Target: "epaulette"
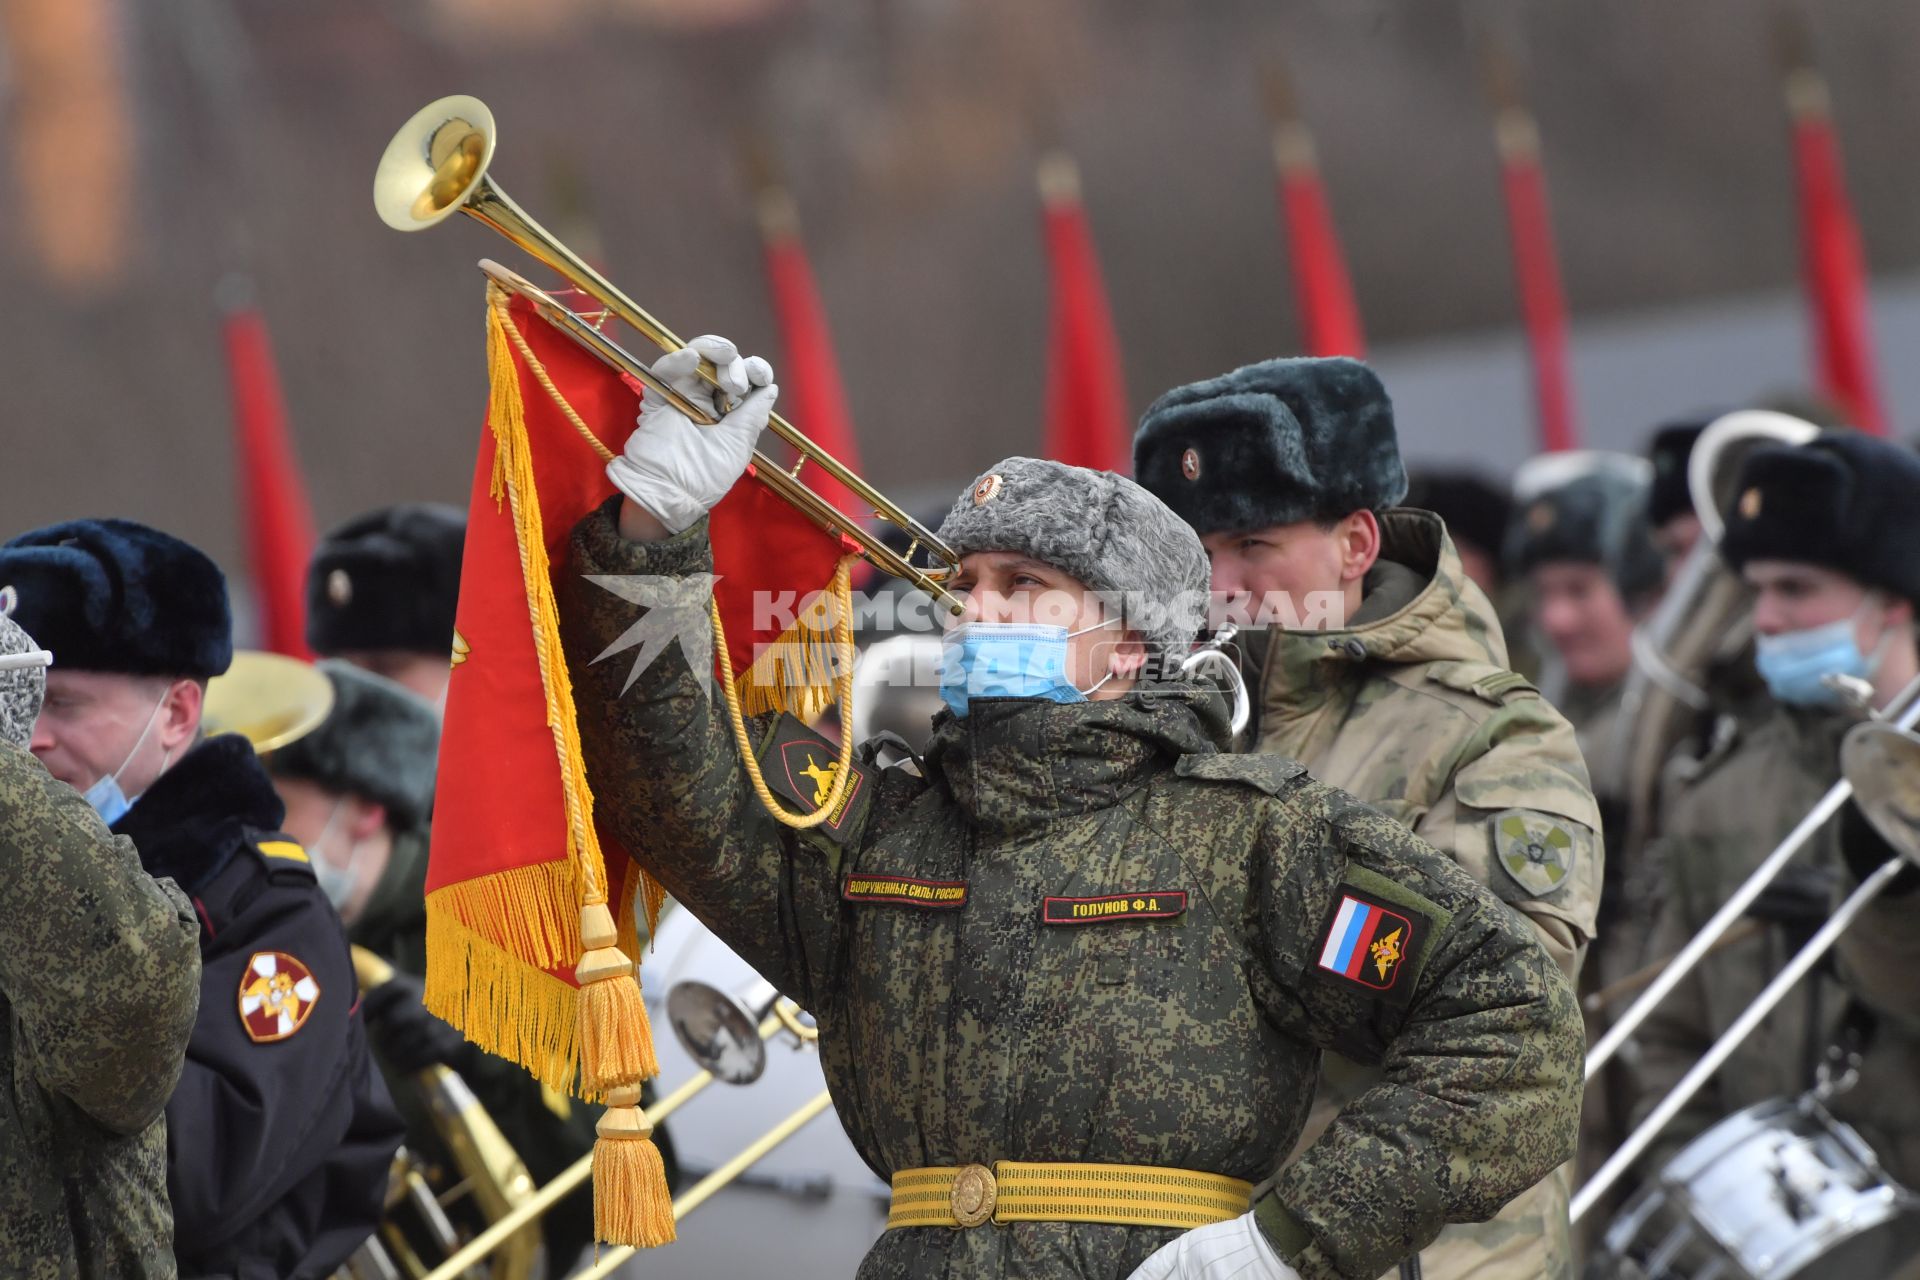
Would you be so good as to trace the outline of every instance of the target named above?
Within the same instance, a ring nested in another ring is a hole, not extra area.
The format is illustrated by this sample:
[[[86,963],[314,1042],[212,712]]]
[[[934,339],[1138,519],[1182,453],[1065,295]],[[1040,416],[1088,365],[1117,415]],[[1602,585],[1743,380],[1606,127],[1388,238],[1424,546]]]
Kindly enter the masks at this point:
[[[311,881],[316,878],[309,854],[304,847],[283,833],[248,830],[244,842],[245,846],[263,865],[270,879],[276,881]]]
[[[1269,795],[1278,796],[1291,789],[1308,772],[1304,764],[1279,754],[1260,753],[1256,754],[1185,754],[1175,762],[1175,775],[1246,785]]]
[[[1494,706],[1502,706],[1519,697],[1539,697],[1538,690],[1525,676],[1490,663],[1463,661],[1444,661],[1425,664],[1424,669],[1427,678],[1451,690],[1472,695]]]

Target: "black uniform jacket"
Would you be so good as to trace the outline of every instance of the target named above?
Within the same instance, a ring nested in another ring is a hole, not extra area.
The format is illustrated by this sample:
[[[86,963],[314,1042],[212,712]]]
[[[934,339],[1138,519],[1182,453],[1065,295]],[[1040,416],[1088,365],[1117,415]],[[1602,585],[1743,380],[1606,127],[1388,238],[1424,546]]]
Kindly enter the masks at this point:
[[[369,1055],[347,941],[337,915],[319,888],[303,850],[276,831],[285,811],[248,742],[231,734],[200,743],[155,783],[113,829],[132,838],[150,875],[172,877],[191,898],[200,920],[201,1002],[180,1082],[168,1106],[168,1185],[175,1221],[175,1249],[182,1277],[305,1278],[326,1276],[371,1233],[379,1222],[390,1160],[401,1139],[401,1126]]]

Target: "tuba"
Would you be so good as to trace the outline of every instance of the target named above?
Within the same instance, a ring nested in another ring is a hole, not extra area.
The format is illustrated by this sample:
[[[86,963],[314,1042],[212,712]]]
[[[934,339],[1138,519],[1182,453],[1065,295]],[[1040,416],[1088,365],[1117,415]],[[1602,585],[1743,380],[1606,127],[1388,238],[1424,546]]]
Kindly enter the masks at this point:
[[[438,224],[457,211],[484,223],[568,280],[663,351],[680,350],[685,343],[520,208],[487,176],[497,140],[493,114],[478,98],[458,94],[436,100],[420,110],[395,134],[377,166],[373,199],[381,220],[398,231],[419,231]],[[957,615],[963,607],[942,585],[958,564],[958,557],[938,536],[775,413],[768,429],[795,449],[800,459],[788,470],[756,450],[752,475],[830,534],[845,538],[863,558],[886,573],[906,579]],[[494,262],[482,261],[482,270],[501,287],[528,300],[542,317],[609,366],[650,388],[695,422],[710,425],[712,418],[653,376],[649,367],[602,333],[594,320],[575,312],[526,279]],[[814,464],[854,493],[881,520],[906,533],[908,546],[901,554],[845,516],[798,477],[807,462]],[[912,558],[923,548],[939,564],[916,567]],[[701,374],[711,382],[715,372],[703,360]]]
[[[1634,665],[1623,692],[1616,747],[1624,768],[1630,825],[1622,851],[1638,850],[1647,842],[1663,764],[1686,734],[1692,718],[1711,710],[1705,681],[1715,664],[1739,657],[1751,639],[1749,592],[1716,554],[1741,465],[1758,448],[1776,444],[1797,445],[1813,438],[1820,429],[1798,418],[1768,410],[1741,410],[1719,417],[1702,432],[1688,462],[1688,485],[1702,534],[1682,562],[1654,614],[1632,634]]]

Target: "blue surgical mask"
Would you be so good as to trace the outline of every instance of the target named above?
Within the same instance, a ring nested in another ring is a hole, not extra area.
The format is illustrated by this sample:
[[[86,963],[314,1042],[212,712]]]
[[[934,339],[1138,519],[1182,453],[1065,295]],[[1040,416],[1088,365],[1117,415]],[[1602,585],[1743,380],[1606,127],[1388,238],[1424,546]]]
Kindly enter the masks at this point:
[[[940,666],[942,699],[957,717],[966,717],[971,699],[989,697],[1025,698],[1063,703],[1081,703],[1113,677],[1111,671],[1089,690],[1079,690],[1067,675],[1068,638],[1111,624],[1107,621],[1072,632],[1058,625],[973,622],[956,626],[944,636]]]
[[[131,808],[134,802],[126,796],[119,783],[119,777],[143,744],[155,723],[166,699],[164,693],[135,742],[116,769],[98,780],[83,793],[83,797],[108,827],[114,826]],[[167,766],[163,759],[162,770]]]
[[[325,854],[323,846],[335,828],[345,800],[336,800],[332,810],[320,833],[307,846],[309,861],[320,888],[337,911],[342,911],[355,890],[361,846],[358,841],[349,849],[346,865],[338,866]]]
[[[1836,708],[1845,704],[1841,694],[1824,683],[1822,678],[1831,674],[1869,680],[1878,664],[1878,652],[1871,658],[1860,649],[1851,617],[1817,627],[1770,636],[1756,636],[1756,665],[1772,696],[1782,703],[1803,707]]]

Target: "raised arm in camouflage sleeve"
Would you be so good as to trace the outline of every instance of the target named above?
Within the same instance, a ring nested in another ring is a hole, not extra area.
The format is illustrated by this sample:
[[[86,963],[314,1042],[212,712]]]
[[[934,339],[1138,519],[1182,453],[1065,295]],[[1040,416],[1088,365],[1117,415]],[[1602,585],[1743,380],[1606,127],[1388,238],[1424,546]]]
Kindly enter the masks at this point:
[[[595,659],[635,623],[635,604],[589,578],[605,576],[666,580],[713,571],[705,519],[665,542],[633,543],[618,534],[611,504],[585,517],[576,530],[568,570],[559,588],[565,642],[575,685],[580,730],[600,816],[629,848],[644,852],[647,866],[676,898],[782,991],[811,1007],[832,950],[838,903],[837,868],[820,853],[794,858],[795,837],[768,816],[748,785],[718,688],[702,694],[681,646],[670,642],[628,689],[638,647]],[[771,732],[772,716],[748,719],[749,739],[759,744]],[[672,743],[670,761],[660,748]]]
[[[1293,821],[1271,822],[1260,850],[1269,871],[1256,885],[1266,965],[1277,984],[1266,991],[1268,1013],[1283,1030],[1383,1069],[1383,1079],[1348,1105],[1257,1207],[1263,1226],[1304,1274],[1376,1275],[1431,1241],[1447,1222],[1484,1220],[1574,1154],[1585,1043],[1572,989],[1530,930],[1459,869],[1385,817],[1320,784],[1303,784],[1286,796]],[[1302,918],[1324,922],[1308,935],[1296,927]],[[1346,861],[1325,856],[1329,833]]]
[[[199,988],[198,926],[190,902],[146,875],[129,840],[111,835],[76,791],[52,778],[27,751],[0,740],[0,988],[19,1023],[13,1050],[41,1088],[70,1102],[109,1131],[131,1135],[158,1118],[178,1078],[197,1009]]]

